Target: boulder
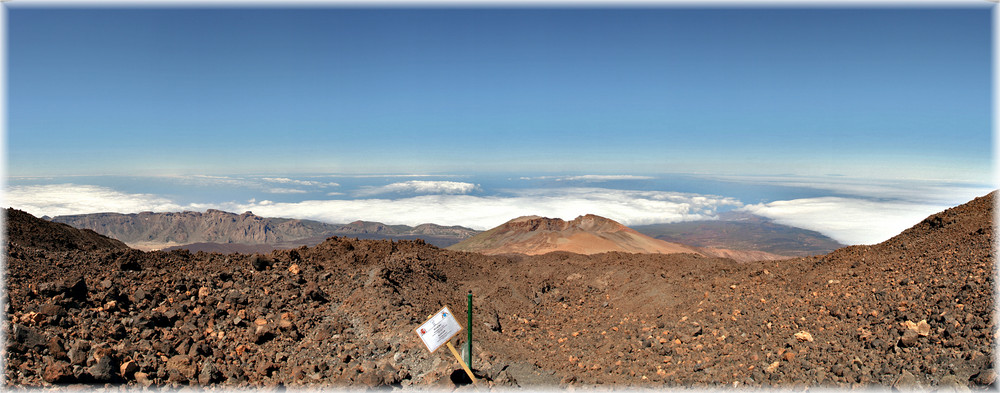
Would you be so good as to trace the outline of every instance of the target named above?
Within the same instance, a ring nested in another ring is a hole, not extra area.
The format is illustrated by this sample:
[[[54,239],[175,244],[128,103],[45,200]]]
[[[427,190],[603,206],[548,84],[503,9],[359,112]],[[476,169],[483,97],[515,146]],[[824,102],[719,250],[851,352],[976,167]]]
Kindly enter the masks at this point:
[[[47,341],[42,333],[40,333],[34,329],[20,324],[14,323],[13,330],[11,336],[13,346],[18,349],[25,351],[35,348],[43,348],[47,346]]]
[[[47,383],[60,384],[73,382],[75,378],[73,374],[71,365],[64,361],[56,361],[48,364],[45,368],[43,374],[43,378]]]
[[[113,373],[113,360],[111,356],[101,356],[92,366],[87,369],[87,373],[96,381],[101,382],[110,382],[114,376]]]
[[[273,262],[269,259],[259,255],[255,255],[250,258],[250,263],[254,270],[258,271],[262,271],[267,269],[271,264]]]
[[[175,355],[168,360],[166,364],[166,370],[169,380],[184,383],[194,379],[198,371],[191,357],[186,355]]]

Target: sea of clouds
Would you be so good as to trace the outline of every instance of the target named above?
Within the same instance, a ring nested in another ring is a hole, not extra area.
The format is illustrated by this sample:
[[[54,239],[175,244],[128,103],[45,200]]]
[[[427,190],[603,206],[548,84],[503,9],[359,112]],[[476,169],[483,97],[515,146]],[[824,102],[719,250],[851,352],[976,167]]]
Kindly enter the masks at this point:
[[[835,178],[735,177],[722,180],[776,186],[807,187],[830,191],[830,196],[783,200],[746,204],[732,197],[706,194],[605,188],[592,186],[600,181],[646,178],[626,175],[584,175],[565,178],[586,181],[582,187],[579,182],[563,187],[487,190],[475,182],[424,180],[404,180],[376,186],[368,185],[341,191],[339,183],[276,177],[245,179],[225,177],[191,177],[183,180],[246,187],[270,194],[291,194],[324,191],[323,195],[350,196],[350,199],[312,199],[276,202],[269,199],[216,202],[180,202],[162,195],[123,192],[110,187],[73,183],[9,186],[5,193],[6,204],[38,216],[51,216],[106,212],[127,213],[217,209],[239,213],[249,210],[260,216],[310,219],[334,223],[345,223],[357,220],[375,221],[391,224],[417,225],[427,223],[464,226],[481,230],[488,229],[520,216],[533,215],[571,219],[584,214],[596,214],[630,225],[637,225],[715,219],[719,211],[737,209],[773,219],[779,223],[815,230],[845,244],[872,244],[886,240],[929,215],[988,193],[991,189],[985,186],[923,181],[879,181]]]

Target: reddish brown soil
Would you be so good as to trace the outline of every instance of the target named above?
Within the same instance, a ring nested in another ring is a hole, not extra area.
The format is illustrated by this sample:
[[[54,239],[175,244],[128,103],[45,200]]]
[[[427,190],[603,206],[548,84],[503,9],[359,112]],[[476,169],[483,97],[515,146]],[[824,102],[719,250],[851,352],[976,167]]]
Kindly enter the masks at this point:
[[[455,387],[457,364],[445,349],[429,355],[412,330],[443,305],[464,316],[466,290],[474,291],[474,365],[485,386],[806,386],[981,386],[994,383],[993,214],[995,193],[931,217],[879,246],[848,247],[820,257],[738,264],[730,260],[687,254],[653,255],[610,253],[589,256],[556,252],[538,256],[489,256],[438,249],[415,240],[397,242],[332,238],[312,248],[276,251],[267,256],[142,252],[107,247],[88,250],[66,246],[55,231],[25,215],[8,213],[6,336],[8,340],[5,375],[7,386],[78,384],[271,386],[275,385]]]

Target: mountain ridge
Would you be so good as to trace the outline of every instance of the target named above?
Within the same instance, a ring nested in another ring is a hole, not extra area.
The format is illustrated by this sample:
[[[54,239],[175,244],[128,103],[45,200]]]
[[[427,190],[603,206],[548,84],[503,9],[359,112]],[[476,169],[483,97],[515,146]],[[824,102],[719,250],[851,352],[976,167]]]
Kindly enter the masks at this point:
[[[90,230],[121,241],[135,248],[147,250],[185,247],[190,244],[212,245],[217,244],[270,245],[292,248],[311,243],[316,245],[328,236],[353,236],[383,239],[410,239],[424,236],[431,244],[449,245],[471,236],[479,231],[457,226],[442,226],[434,224],[423,224],[413,227],[402,225],[393,225],[359,220],[346,224],[331,224],[313,220],[261,217],[249,212],[238,214],[209,208],[204,212],[186,211],[182,212],[99,213],[57,216],[50,221]]]

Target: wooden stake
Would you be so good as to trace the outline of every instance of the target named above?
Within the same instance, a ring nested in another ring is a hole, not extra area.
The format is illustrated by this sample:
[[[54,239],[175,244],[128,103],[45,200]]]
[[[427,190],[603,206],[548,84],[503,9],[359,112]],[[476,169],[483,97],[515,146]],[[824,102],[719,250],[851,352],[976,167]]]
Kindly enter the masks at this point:
[[[460,355],[456,349],[450,341],[446,344],[456,358],[463,369],[467,374],[470,378],[473,384],[478,388],[477,381],[468,365],[463,361]]]

